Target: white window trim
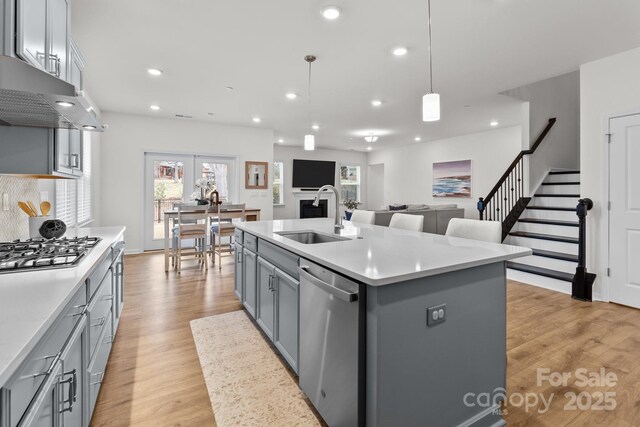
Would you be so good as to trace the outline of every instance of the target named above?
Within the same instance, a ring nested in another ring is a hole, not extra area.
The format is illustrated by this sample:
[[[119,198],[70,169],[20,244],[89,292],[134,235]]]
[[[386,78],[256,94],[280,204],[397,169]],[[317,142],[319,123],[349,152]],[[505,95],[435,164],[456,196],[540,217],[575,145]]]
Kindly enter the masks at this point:
[[[285,162],[283,161],[278,160],[274,160],[273,163],[279,163],[281,164],[280,173],[280,185],[281,203],[273,203],[274,208],[275,207],[280,207],[285,206],[285,198],[286,196],[284,191],[285,171],[284,173]],[[275,186],[273,180],[271,183],[272,187],[272,191]],[[273,176],[275,177],[275,168],[274,166]]]
[[[362,178],[362,174],[363,168],[361,164],[357,163],[340,163],[338,170],[338,177],[340,200],[340,204],[342,205],[344,201],[342,196],[342,192],[341,167],[359,167],[359,172],[358,193],[358,202],[362,203],[362,185],[363,187]]]

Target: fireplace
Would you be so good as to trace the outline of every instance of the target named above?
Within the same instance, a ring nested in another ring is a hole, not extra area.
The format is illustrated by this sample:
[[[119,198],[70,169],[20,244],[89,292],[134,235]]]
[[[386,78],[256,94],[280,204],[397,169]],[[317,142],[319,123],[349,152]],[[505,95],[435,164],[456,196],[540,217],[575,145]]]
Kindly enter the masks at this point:
[[[324,218],[328,217],[328,200],[321,200],[317,207],[313,206],[313,200],[300,200],[300,218]]]

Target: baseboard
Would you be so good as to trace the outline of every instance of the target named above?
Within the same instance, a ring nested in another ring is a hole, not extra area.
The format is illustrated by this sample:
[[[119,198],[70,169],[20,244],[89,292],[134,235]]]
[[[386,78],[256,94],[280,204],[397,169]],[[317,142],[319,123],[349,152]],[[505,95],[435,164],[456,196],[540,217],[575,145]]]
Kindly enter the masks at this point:
[[[571,291],[572,283],[561,281],[556,279],[540,276],[529,273],[508,269],[507,270],[507,278],[518,282],[535,286],[553,291],[571,295]]]
[[[133,255],[142,254],[143,252],[142,250],[138,249],[125,249],[125,255]]]

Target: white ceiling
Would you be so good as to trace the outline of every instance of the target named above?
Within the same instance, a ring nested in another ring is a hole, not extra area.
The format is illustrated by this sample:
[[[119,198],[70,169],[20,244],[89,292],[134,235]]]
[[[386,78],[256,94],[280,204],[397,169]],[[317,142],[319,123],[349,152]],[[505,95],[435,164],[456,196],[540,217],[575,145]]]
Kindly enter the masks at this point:
[[[443,109],[440,123],[421,122],[421,98],[427,88],[426,23],[426,0],[373,1],[369,0],[331,0],[343,10],[340,19],[328,22],[321,15],[325,0],[82,0],[73,2],[72,34],[87,61],[85,86],[102,110],[159,116],[192,115],[194,120],[270,128],[288,144],[301,145],[307,126],[307,64],[302,57],[313,53],[319,58],[313,66],[312,119],[320,125],[315,142],[319,147],[364,150],[367,145],[361,137],[373,130],[382,135],[373,147],[412,143],[418,134],[425,141],[486,130],[491,119],[499,121],[501,127],[520,124],[518,102],[497,93],[577,69],[583,63],[640,46],[640,0],[432,0],[434,89],[441,93]],[[405,57],[394,57],[390,51],[401,44],[410,50]],[[165,70],[164,76],[153,78],[145,70],[151,66]],[[285,93],[293,90],[300,96],[294,101],[286,100]],[[380,98],[384,105],[374,109],[369,101]],[[150,104],[161,105],[161,111],[151,112]],[[254,116],[263,118],[260,124],[251,123]]]

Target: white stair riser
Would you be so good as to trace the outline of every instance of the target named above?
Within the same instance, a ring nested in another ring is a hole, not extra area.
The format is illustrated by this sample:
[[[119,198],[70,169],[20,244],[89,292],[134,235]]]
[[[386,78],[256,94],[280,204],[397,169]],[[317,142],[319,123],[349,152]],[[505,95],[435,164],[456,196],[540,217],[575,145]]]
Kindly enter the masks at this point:
[[[574,208],[577,206],[579,198],[574,197],[534,197],[529,204],[533,206],[558,207],[570,207]]]
[[[580,185],[543,185],[538,189],[537,193],[550,194],[580,194]]]
[[[579,233],[578,227],[572,227],[542,224],[527,223],[523,222],[518,222],[512,231],[522,231],[543,234],[558,236],[573,237],[577,238]]]
[[[510,269],[507,269],[507,278],[519,282],[532,285],[551,290],[571,295],[572,283],[546,277]]]
[[[574,174],[570,174],[552,175],[548,175],[545,181],[546,182],[580,182],[580,175],[581,174],[578,173]]]
[[[572,221],[576,221],[579,219],[574,211],[556,211],[542,210],[526,209],[522,216],[524,218],[548,219],[557,220]]]
[[[519,264],[523,264],[540,267],[556,271],[569,273],[574,274],[577,266],[577,262],[573,262],[543,257],[533,255],[531,256],[519,258],[514,261]]]
[[[516,246],[532,248],[545,250],[576,255],[578,254],[578,245],[569,243],[527,238],[524,237],[508,236],[507,240],[505,243]]]

